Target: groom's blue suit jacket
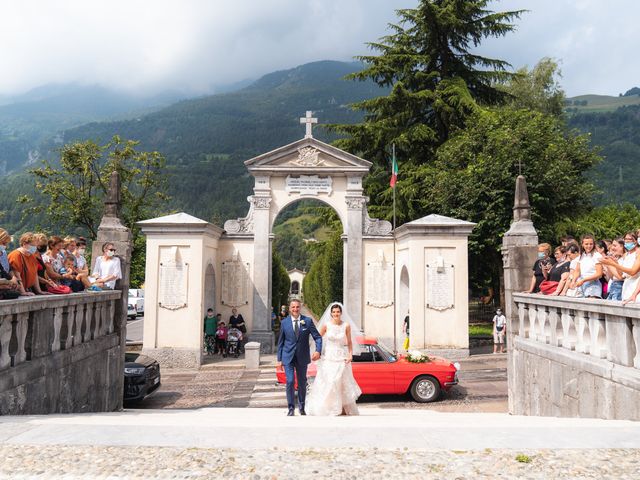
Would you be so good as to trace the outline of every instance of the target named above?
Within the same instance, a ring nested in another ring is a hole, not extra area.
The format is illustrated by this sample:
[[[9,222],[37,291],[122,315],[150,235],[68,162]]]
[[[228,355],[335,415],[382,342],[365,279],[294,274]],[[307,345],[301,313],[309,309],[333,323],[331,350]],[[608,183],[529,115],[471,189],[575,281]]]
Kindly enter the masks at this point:
[[[311,362],[309,343],[310,334],[314,339],[317,353],[322,351],[322,338],[314,324],[311,318],[301,315],[300,320],[299,333],[297,339],[296,337],[291,317],[288,316],[282,320],[280,327],[280,335],[278,343],[277,359],[285,365],[293,363],[295,357],[295,362],[306,365]]]

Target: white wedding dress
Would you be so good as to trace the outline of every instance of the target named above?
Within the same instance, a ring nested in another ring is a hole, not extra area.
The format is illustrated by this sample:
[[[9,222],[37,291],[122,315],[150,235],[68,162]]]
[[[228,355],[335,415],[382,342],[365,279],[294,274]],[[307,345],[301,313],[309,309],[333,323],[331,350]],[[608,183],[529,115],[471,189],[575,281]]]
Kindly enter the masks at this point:
[[[347,321],[338,326],[332,322],[328,322],[326,332],[323,338],[323,352],[318,364],[317,374],[306,400],[306,410],[309,415],[322,416],[330,416],[341,415],[343,412],[348,415],[359,415],[358,409],[355,402],[362,392],[353,376],[351,362],[345,362],[349,355],[347,343],[346,330]]]

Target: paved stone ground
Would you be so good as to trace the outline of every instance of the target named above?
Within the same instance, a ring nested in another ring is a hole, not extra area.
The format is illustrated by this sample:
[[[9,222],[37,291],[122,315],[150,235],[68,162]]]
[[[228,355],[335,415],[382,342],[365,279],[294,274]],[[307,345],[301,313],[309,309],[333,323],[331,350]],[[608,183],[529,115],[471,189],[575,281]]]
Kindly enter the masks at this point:
[[[613,480],[638,478],[640,470],[640,450],[624,449],[590,450],[522,450],[437,451],[420,449],[292,449],[276,448],[260,450],[177,448],[70,446],[3,446],[3,454],[0,460],[0,479],[45,479],[53,478],[76,479],[188,479],[193,478],[270,480],[275,479],[405,479],[413,477],[423,479],[602,479]]]
[[[275,357],[266,355],[262,360],[260,371],[244,371],[244,358],[234,359],[210,358],[200,371],[187,371],[169,370],[162,372],[162,385],[159,390],[139,404],[127,407],[148,409],[167,408],[240,407],[270,407],[287,408],[284,385],[277,384],[275,372]],[[441,396],[439,401],[427,404],[419,404],[411,400],[408,396],[386,395],[366,395],[361,397],[358,404],[386,408],[406,408],[427,409],[446,412],[507,412],[506,355],[489,355],[473,356],[461,361],[461,369],[459,373],[460,384]]]

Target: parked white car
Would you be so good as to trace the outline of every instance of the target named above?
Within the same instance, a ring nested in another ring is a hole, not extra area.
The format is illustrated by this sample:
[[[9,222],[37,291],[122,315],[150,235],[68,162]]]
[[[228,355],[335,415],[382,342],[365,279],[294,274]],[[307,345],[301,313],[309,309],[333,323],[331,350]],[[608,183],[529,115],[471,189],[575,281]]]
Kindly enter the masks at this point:
[[[128,304],[132,304],[136,307],[137,315],[140,316],[144,315],[144,289],[129,289]]]

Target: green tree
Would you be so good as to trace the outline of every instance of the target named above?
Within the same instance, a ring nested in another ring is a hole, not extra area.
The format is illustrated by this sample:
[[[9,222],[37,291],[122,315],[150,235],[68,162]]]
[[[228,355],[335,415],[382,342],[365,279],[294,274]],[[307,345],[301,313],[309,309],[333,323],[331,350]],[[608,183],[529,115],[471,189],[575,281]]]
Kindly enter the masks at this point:
[[[509,80],[502,88],[510,97],[510,105],[516,108],[532,109],[548,114],[558,116],[562,115],[565,104],[565,96],[559,82],[561,74],[557,63],[549,58],[542,58],[531,71],[526,67],[519,69],[514,77]]]
[[[640,211],[636,206],[629,204],[623,205],[609,205],[595,208],[587,213],[578,216],[573,218],[566,218],[559,221],[555,226],[555,231],[554,238],[559,238],[565,235],[570,235],[575,238],[579,238],[586,234],[592,234],[598,239],[614,239],[618,237],[623,237],[626,232],[635,231],[640,227]]]
[[[25,215],[44,215],[50,227],[71,231],[80,230],[94,240],[103,211],[105,198],[108,192],[110,175],[115,169],[119,172],[122,184],[122,215],[124,223],[133,231],[134,245],[131,273],[131,286],[138,287],[144,280],[144,261],[145,255],[144,238],[140,237],[136,222],[148,217],[168,198],[165,192],[166,179],[162,173],[166,159],[158,152],[143,152],[136,149],[138,142],[114,136],[108,144],[100,145],[90,140],[69,143],[60,149],[60,159],[56,162],[44,161],[43,166],[31,169],[29,173],[34,177],[36,190],[41,198],[23,196],[18,200],[26,205]]]
[[[401,221],[418,218],[429,211],[478,223],[469,241],[471,277],[477,285],[492,283],[497,286],[501,270],[500,248],[503,234],[508,230],[511,221],[515,179],[521,169],[527,180],[534,223],[542,239],[554,239],[557,222],[589,211],[595,189],[588,179],[586,174],[601,158],[592,150],[587,135],[576,136],[567,131],[562,119],[534,111],[502,107],[478,111],[468,121],[465,129],[459,131],[439,149],[434,163],[404,170],[404,181],[398,183],[398,196],[403,199],[403,208],[398,211]]]
[[[475,111],[478,103],[492,105],[504,101],[508,94],[495,85],[511,78],[513,74],[506,71],[509,66],[507,62],[482,56],[473,51],[485,38],[503,36],[515,28],[511,21],[518,18],[523,11],[493,12],[487,9],[490,0],[421,0],[416,9],[398,9],[399,23],[389,25],[393,33],[368,46],[380,54],[357,57],[366,64],[362,71],[351,74],[348,78],[364,81],[371,80],[382,87],[391,88],[390,94],[352,104],[352,108],[365,111],[365,122],[353,125],[334,125],[329,127],[347,136],[338,142],[339,146],[354,153],[359,154],[385,168],[388,162],[388,147],[395,142],[399,158],[416,163],[424,163],[433,160],[438,146],[445,142],[456,129],[462,127],[466,118]]]
[[[329,303],[333,301],[342,301],[343,295],[343,241],[340,233],[336,232],[325,242],[314,245],[314,260],[304,281],[305,303],[316,316],[320,316]]]

